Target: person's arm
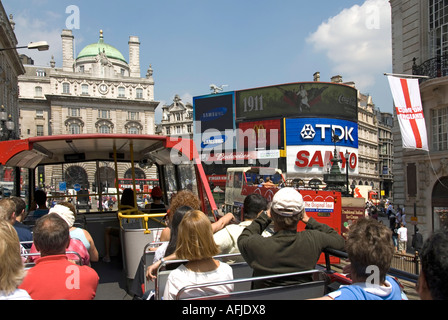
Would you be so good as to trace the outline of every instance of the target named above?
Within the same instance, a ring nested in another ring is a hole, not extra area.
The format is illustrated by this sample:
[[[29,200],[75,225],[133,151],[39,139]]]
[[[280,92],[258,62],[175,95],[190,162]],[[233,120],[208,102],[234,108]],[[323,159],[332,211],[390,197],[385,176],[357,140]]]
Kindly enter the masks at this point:
[[[234,216],[232,213],[228,213],[222,217],[217,221],[213,223],[212,224],[212,229],[213,233],[215,233],[220,230],[224,228],[226,226],[233,220],[235,220]]]
[[[93,262],[97,262],[99,259],[99,254],[94,242],[93,239],[90,234],[87,230],[83,229],[85,235],[90,245],[89,253],[90,257],[90,260]]]
[[[146,271],[146,278],[152,281],[157,277],[156,272],[160,266],[162,262],[162,261],[175,260],[177,259],[177,257],[175,253],[172,254],[161,259],[149,266]]]
[[[320,237],[322,244],[322,248],[329,247],[338,250],[344,250],[345,246],[345,239],[334,229],[325,224],[317,222],[313,217],[308,217],[305,211],[302,220],[306,225],[305,229],[312,230],[316,230],[320,232]]]
[[[264,211],[259,214],[257,218],[253,220],[251,224],[244,229],[238,238],[237,243],[239,249],[241,254],[247,263],[250,265],[256,255],[251,248],[257,248],[256,240],[263,238],[261,234],[268,227],[272,220],[271,219],[268,211]],[[262,250],[262,248],[259,249]]]

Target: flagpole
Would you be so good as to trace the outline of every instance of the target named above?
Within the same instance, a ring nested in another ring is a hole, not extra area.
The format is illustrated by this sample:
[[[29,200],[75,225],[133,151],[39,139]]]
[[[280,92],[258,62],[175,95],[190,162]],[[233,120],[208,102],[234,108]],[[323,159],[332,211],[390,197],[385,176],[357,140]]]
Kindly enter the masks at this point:
[[[402,74],[386,73],[383,74],[386,76],[395,76],[402,77],[419,78],[428,79],[431,77],[427,76],[416,75]]]

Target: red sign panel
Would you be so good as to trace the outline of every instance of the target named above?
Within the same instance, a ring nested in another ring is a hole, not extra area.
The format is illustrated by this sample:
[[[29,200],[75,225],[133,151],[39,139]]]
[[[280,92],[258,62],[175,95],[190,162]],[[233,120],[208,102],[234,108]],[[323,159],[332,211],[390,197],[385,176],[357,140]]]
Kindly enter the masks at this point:
[[[238,132],[238,147],[240,150],[243,149],[253,150],[256,148],[276,149],[280,149],[281,145],[281,119],[277,119],[275,120],[268,120],[258,121],[242,122],[238,124],[238,129],[241,129]]]

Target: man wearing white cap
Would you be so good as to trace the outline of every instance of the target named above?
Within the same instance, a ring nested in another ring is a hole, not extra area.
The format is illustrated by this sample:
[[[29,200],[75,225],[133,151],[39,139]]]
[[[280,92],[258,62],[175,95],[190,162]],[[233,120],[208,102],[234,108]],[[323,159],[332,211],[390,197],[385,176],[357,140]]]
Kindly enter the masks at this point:
[[[345,244],[345,239],[329,226],[318,222],[313,217],[308,217],[304,209],[304,202],[301,194],[293,188],[283,188],[274,195],[270,209],[260,214],[242,233],[238,239],[238,247],[243,257],[254,270],[253,276],[261,276],[294,272],[314,269],[322,250],[327,247],[343,251]],[[272,286],[306,282],[312,280],[311,277],[301,277],[273,280],[254,284],[254,288],[259,288]],[[260,234],[274,221],[274,233],[271,237],[265,238]],[[306,226],[305,230],[297,233],[297,225],[300,221],[304,222]]]

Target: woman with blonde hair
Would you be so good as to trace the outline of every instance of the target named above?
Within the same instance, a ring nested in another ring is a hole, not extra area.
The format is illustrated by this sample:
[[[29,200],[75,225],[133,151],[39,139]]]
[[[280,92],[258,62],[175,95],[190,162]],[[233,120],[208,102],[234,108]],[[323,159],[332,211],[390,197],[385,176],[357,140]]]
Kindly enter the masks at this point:
[[[199,210],[190,210],[184,216],[179,226],[177,243],[175,253],[178,259],[189,260],[186,264],[180,266],[171,272],[167,281],[163,297],[164,300],[174,300],[179,290],[188,285],[205,283],[229,280],[233,280],[233,271],[229,265],[213,258],[216,255],[221,251],[214,241],[211,223],[207,216]],[[228,293],[233,291],[233,285],[222,285],[210,287],[194,289],[184,292],[183,297],[201,296],[219,293]]]
[[[17,233],[11,224],[4,220],[0,220],[0,300],[31,300],[31,298],[25,290],[18,288],[25,276],[24,267],[21,256],[20,242]]]

